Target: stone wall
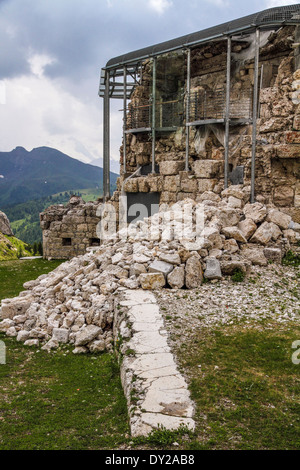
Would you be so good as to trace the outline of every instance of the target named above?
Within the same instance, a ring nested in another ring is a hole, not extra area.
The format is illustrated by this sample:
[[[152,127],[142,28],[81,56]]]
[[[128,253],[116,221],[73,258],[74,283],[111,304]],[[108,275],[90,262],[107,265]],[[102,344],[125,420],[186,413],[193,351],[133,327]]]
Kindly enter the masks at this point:
[[[295,45],[299,40],[299,27],[287,26],[275,32],[261,32],[260,63],[259,117],[257,124],[256,164],[255,181],[256,201],[271,207],[277,207],[292,218],[293,222],[300,223],[300,81],[299,50]],[[150,132],[134,132],[126,135],[126,172],[123,171],[123,145],[120,150],[121,175],[117,183],[117,189],[110,199],[118,221],[121,195],[137,195],[139,203],[149,205],[151,192],[158,195],[160,204],[172,204],[188,198],[198,202],[203,200],[202,193],[211,192],[220,197],[224,188],[225,122],[190,127],[189,171],[185,171],[186,144],[186,132],[183,119],[182,125],[172,132],[157,132],[155,152],[157,173],[151,174],[152,145]],[[254,35],[242,39],[232,38],[231,100],[230,112],[232,119],[229,138],[229,156],[230,184],[249,186],[251,177],[252,131],[252,100],[254,80]],[[100,219],[96,215],[99,202],[86,204],[79,198],[72,198],[68,207],[58,206],[49,207],[41,216],[45,257],[66,259],[85,253],[86,249],[98,243],[96,229]],[[227,45],[225,40],[204,45],[192,50],[191,59],[191,95],[205,93],[207,97],[206,117],[223,116],[226,79]],[[185,55],[173,53],[158,59],[158,100],[180,100],[186,91],[186,60]],[[148,59],[144,64],[140,84],[135,88],[129,105],[128,126],[130,118],[130,109],[144,110],[144,105],[150,102],[152,83],[152,63]],[[179,112],[185,117],[186,101],[182,98],[182,108]]]
[[[298,28],[288,26],[280,29],[276,32],[261,33],[259,117],[257,124],[256,187],[257,201],[273,204],[292,216],[296,223],[300,221],[300,70],[295,68],[298,63],[298,49],[293,46],[298,40]],[[176,132],[157,133],[156,142],[156,162],[159,166],[159,173],[130,177],[137,169],[151,163],[151,136],[146,133],[128,134],[126,138],[126,174],[121,174],[117,192],[113,195],[116,202],[121,191],[128,193],[141,193],[141,202],[148,192],[160,192],[160,203],[173,203],[188,197],[198,201],[204,191],[212,191],[219,195],[224,188],[224,123],[194,127],[190,127],[189,172],[185,172],[185,127],[178,127]],[[233,40],[231,95],[231,115],[236,118],[241,117],[241,109],[250,120],[231,127],[229,145],[229,162],[232,182],[250,184],[251,174],[252,133],[251,116],[252,103],[250,99],[253,91],[254,77],[254,56],[253,37],[240,41]],[[205,91],[208,95],[219,92],[224,95],[226,84],[226,41],[202,46],[193,50],[191,60],[191,93]],[[148,101],[151,90],[151,61],[145,62],[141,83],[133,93],[131,105],[135,107]],[[236,172],[242,169],[243,179],[236,181]],[[215,105],[213,101],[207,112],[216,113]],[[178,80],[178,91],[182,89]],[[121,166],[123,161],[121,146]]]
[[[45,258],[60,259],[69,259],[76,256],[84,254],[89,247],[99,246],[100,242],[96,232],[99,221],[97,214],[97,210],[100,201],[85,203],[80,197],[72,196],[67,206],[61,205],[52,206],[40,215],[40,221],[43,232],[43,249]]]

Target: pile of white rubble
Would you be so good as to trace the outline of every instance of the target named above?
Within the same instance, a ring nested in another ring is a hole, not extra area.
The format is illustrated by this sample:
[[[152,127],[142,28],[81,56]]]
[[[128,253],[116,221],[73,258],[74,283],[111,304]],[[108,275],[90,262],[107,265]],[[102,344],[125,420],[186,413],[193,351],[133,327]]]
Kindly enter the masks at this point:
[[[300,225],[293,222],[291,218],[274,207],[267,207],[262,203],[249,204],[249,187],[233,186],[223,192],[221,197],[211,192],[203,193],[200,204],[188,199],[170,206],[161,206],[160,212],[148,219],[140,221],[105,240],[101,246],[62,264],[50,274],[41,276],[36,280],[25,283],[23,291],[17,298],[2,300],[0,330],[28,345],[40,346],[49,351],[64,343],[74,344],[74,353],[97,352],[113,349],[113,334],[112,329],[116,295],[121,289],[157,289],[166,287],[173,289],[191,289],[200,287],[204,279],[215,280],[231,274],[237,269],[246,274],[253,264],[263,266],[271,262],[281,263],[282,258],[290,248],[298,244],[300,237]]]

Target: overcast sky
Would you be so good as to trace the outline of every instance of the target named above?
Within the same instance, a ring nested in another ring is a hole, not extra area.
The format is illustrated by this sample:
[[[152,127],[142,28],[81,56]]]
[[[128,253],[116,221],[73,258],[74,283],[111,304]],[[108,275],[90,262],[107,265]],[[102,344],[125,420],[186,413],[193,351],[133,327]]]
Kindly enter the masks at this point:
[[[243,1],[235,0],[27,0],[0,0],[0,151],[9,151],[20,145],[29,150],[41,146],[53,147],[79,160],[89,162],[102,158],[102,100],[98,96],[100,70],[109,59],[124,53],[190,33],[275,6],[295,4],[299,1],[261,0]],[[114,100],[111,122],[111,158],[118,163],[122,129],[122,102]],[[119,168],[112,164],[113,169]]]

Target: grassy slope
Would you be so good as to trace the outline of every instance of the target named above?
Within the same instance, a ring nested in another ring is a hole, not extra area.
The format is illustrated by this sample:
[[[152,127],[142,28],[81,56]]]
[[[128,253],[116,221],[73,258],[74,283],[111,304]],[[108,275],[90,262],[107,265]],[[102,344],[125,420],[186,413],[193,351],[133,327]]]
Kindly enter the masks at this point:
[[[20,256],[31,256],[32,254],[28,249],[25,243],[15,237],[3,235],[4,234],[0,233],[0,261],[11,260],[16,260]]]
[[[278,325],[274,325],[274,330],[259,331],[255,328],[244,328],[236,326],[214,330],[195,336],[190,343],[184,346],[179,353],[181,366],[189,373],[192,397],[197,406],[196,418],[197,424],[196,438],[190,446],[195,449],[262,450],[294,450],[300,448],[299,365],[294,365],[291,360],[292,352],[291,346],[295,338],[300,338],[300,325],[290,325],[279,331]]]
[[[0,450],[96,450],[116,447],[123,442],[128,431],[126,402],[120,382],[119,370],[112,355],[106,354],[92,356],[75,356],[66,348],[52,355],[42,351],[38,353],[0,335],[5,342],[7,350],[7,364],[0,366],[1,400],[0,423]]]
[[[290,324],[258,329],[250,324],[246,327],[241,325],[197,331],[181,347],[177,354],[179,364],[189,380],[192,397],[196,404],[196,419],[197,427],[195,435],[178,435],[164,431],[156,432],[148,439],[130,439],[126,406],[120,382],[118,366],[110,355],[105,354],[99,355],[75,356],[65,347],[56,354],[49,354],[42,351],[35,352],[0,333],[0,340],[4,341],[7,349],[7,365],[0,365],[0,400],[2,404],[0,414],[0,449],[132,449],[136,448],[155,449],[252,449],[300,449],[299,366],[291,362],[293,340],[300,338],[300,324]],[[21,290],[23,283],[55,268],[60,263],[41,260],[0,263],[0,298],[13,297]],[[179,443],[178,447],[171,446],[174,441]]]
[[[17,296],[23,289],[23,284],[28,281],[36,279],[41,275],[45,274],[53,270],[62,263],[60,260],[51,261],[40,259],[30,260],[1,261],[0,266],[0,301],[5,298],[11,298]]]
[[[125,439],[124,434],[128,431],[126,403],[120,382],[119,371],[113,357],[107,354],[90,356],[75,356],[66,349],[51,355],[41,350],[38,354],[18,343],[13,339],[0,334],[0,340],[5,341],[7,365],[0,365],[0,395],[1,399],[0,424],[0,450],[93,449],[109,448],[116,446]],[[41,260],[21,261],[0,262],[0,299],[16,296],[22,289],[23,283],[55,269],[61,262]]]

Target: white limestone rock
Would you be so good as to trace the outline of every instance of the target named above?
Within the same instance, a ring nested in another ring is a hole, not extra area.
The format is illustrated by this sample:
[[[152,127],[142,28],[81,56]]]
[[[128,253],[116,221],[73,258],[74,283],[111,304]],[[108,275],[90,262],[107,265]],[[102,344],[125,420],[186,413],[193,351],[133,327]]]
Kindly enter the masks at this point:
[[[174,268],[175,267],[171,264],[163,261],[156,260],[150,264],[148,269],[149,273],[160,273],[164,275],[165,277],[169,274],[171,273]]]
[[[227,238],[232,239],[232,238],[239,242],[247,244],[247,239],[246,239],[241,231],[238,227],[234,226],[235,227],[224,227],[222,230],[222,232]]]
[[[244,207],[243,211],[246,217],[252,219],[256,224],[264,221],[267,215],[267,208],[262,204],[257,202],[257,203],[252,204],[248,204]]]
[[[206,269],[204,274],[205,278],[211,280],[218,279],[222,279],[222,276],[220,262],[216,258],[210,257],[206,259]]]
[[[168,273],[167,279],[168,283],[172,289],[181,289],[185,284],[185,270],[183,266],[178,266],[174,268],[174,269],[169,275]]]
[[[288,229],[290,224],[292,220],[292,217],[278,210],[274,209],[270,209],[268,212],[268,215],[266,219],[267,222],[271,222],[277,225],[280,229],[284,230]]]
[[[11,319],[9,319],[7,318],[0,322],[0,332],[4,332],[4,333],[10,328],[15,326],[15,322]]]
[[[257,226],[254,221],[250,218],[246,218],[246,219],[239,222],[238,227],[238,228],[242,233],[246,239],[247,240],[249,240],[253,234],[254,234],[257,229]]]
[[[38,339],[30,339],[24,342],[25,347],[26,346],[33,347],[38,347],[39,345],[40,344]]]
[[[30,332],[26,330],[20,330],[18,333],[17,337],[17,341],[20,342],[24,342],[28,340],[30,336]]]
[[[80,346],[84,346],[91,342],[92,341],[102,332],[101,328],[98,327],[94,325],[88,325],[80,330],[76,335],[75,345],[76,347]]]
[[[181,259],[178,253],[173,253],[175,254],[169,253],[162,253],[159,255],[159,259],[164,262],[168,263],[172,265],[180,265],[181,263]]]
[[[147,290],[153,290],[165,287],[166,281],[164,274],[160,273],[149,273],[145,274],[140,274],[139,279],[142,289]]]
[[[88,344],[88,349],[93,353],[97,353],[104,352],[106,349],[106,344],[104,340],[95,340]]]
[[[243,256],[254,265],[265,266],[267,266],[268,262],[267,258],[265,257],[263,249],[258,247],[249,247],[242,250],[242,252]]]
[[[273,227],[268,222],[264,222],[257,230],[254,234],[251,239],[250,238],[251,243],[255,243],[263,245],[265,245],[272,239],[273,233]]]
[[[1,307],[1,318],[4,319],[12,319],[16,316],[25,314],[29,307],[30,307],[32,300],[33,302],[33,298],[32,296],[28,296],[26,297],[19,297],[11,299],[8,299],[2,300]]]
[[[59,343],[67,344],[69,339],[69,331],[68,329],[60,328],[54,328],[53,331],[53,335],[52,337],[53,341],[57,341]]]
[[[203,271],[199,256],[192,255],[188,260],[187,259],[185,270],[185,283],[187,288],[190,289],[196,288],[201,286],[203,282]]]

